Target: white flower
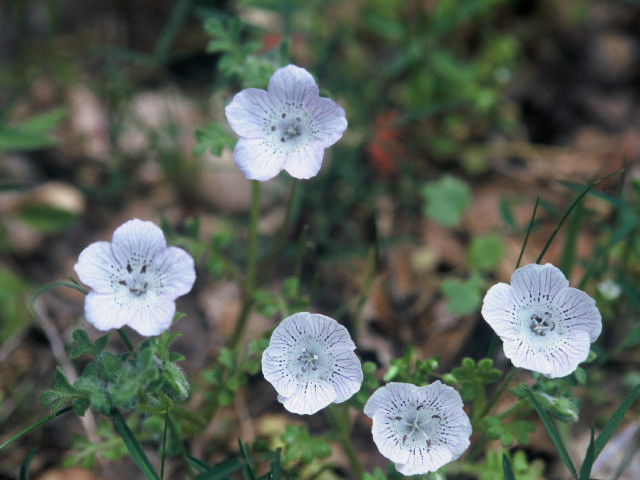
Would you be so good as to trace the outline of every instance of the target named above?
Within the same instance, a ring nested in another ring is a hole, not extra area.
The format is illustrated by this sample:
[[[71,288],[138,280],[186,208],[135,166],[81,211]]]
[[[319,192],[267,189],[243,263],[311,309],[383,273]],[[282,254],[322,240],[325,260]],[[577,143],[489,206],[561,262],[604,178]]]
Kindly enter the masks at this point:
[[[515,271],[511,277],[511,285],[499,283],[491,287],[484,299],[481,314],[502,340],[505,354],[515,366],[539,372],[550,377],[562,377],[570,374],[587,358],[591,343],[597,339],[602,329],[601,317],[593,299],[584,292],[570,287],[568,281],[560,270],[551,264],[542,265],[530,264]]]
[[[294,177],[305,179],[315,176],[321,165],[325,149],[339,140],[347,126],[344,110],[331,99],[319,97],[319,89],[310,73],[292,64],[277,70],[270,79],[267,91],[251,88],[243,90],[235,95],[232,101],[225,109],[225,114],[232,129],[241,137],[236,144],[233,155],[236,165],[248,179],[267,180],[275,176],[283,169]]]
[[[470,421],[463,409],[462,399],[455,389],[437,381],[427,386],[420,387],[410,384],[393,382],[377,389],[364,406],[364,413],[373,419],[372,435],[375,443],[381,453],[395,463],[396,469],[404,475],[412,475],[435,471],[444,465],[460,457],[470,444],[469,438],[472,432]]]
[[[289,412],[300,414],[312,414],[332,403],[340,403],[346,400],[359,390],[363,379],[361,364],[353,351],[356,348],[346,328],[330,318],[323,315],[303,312],[288,316],[276,327],[271,337],[269,346],[264,352],[262,358],[262,370],[265,377],[274,387],[278,394],[278,399]]]
[[[599,283],[597,287],[599,293],[607,300],[612,301],[618,298],[621,293],[621,289],[620,285],[610,278],[608,278]]]
[[[189,292],[195,280],[194,262],[191,256],[179,247],[168,247],[161,229],[152,222],[135,219],[126,222],[114,231],[111,243],[102,241],[91,244],[82,251],[74,268],[80,280],[91,288],[84,305],[86,319],[100,331],[127,325],[146,337],[159,334],[169,327],[175,312],[175,299]]]

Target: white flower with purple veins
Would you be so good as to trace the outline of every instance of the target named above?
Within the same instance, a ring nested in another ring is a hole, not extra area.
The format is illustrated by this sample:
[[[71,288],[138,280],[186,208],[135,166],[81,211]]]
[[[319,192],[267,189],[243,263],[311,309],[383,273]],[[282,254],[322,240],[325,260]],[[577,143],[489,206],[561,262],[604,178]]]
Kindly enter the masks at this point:
[[[74,268],[81,282],[89,286],[91,290],[86,297],[84,306],[86,319],[100,331],[127,325],[143,335],[148,336],[160,334],[169,327],[175,313],[175,299],[189,292],[195,280],[194,260],[186,251],[177,247],[168,247],[161,229],[152,222],[132,219],[117,228],[113,234],[111,243],[103,241],[93,243],[82,251]]]
[[[502,340],[505,354],[515,366],[535,371],[550,377],[562,377],[570,374],[588,357],[591,343],[597,339],[602,329],[601,316],[592,298],[583,291],[569,287],[569,282],[558,268],[548,263],[544,265],[531,264],[516,270],[511,277],[511,285],[499,283],[491,287],[485,296],[481,312],[484,318]]]
[[[372,435],[375,443],[381,453],[395,463],[396,469],[404,475],[413,475],[436,471],[444,465],[460,457],[470,444],[469,440],[472,430],[469,419],[463,409],[462,399],[455,389],[437,381],[427,386],[420,387],[410,384],[392,382],[376,390],[364,406],[364,413],[373,419]]]
[[[289,412],[300,414],[313,414],[332,403],[340,403],[348,399],[359,390],[363,379],[363,374],[360,362],[354,352],[355,346],[346,328],[330,318],[323,315],[303,312],[288,316],[275,328],[268,347],[264,352],[262,358],[262,370],[265,377],[274,387],[278,394],[278,399]]]
[[[225,109],[225,115],[232,129],[240,136],[233,153],[234,161],[246,178],[264,181],[276,176],[283,169],[296,178],[306,179],[315,176],[321,166],[325,149],[338,141],[347,127],[347,122],[344,110],[331,99],[319,97],[319,89],[310,73],[304,69],[291,64],[277,70],[270,79],[267,91],[250,87],[236,94],[231,102]]]

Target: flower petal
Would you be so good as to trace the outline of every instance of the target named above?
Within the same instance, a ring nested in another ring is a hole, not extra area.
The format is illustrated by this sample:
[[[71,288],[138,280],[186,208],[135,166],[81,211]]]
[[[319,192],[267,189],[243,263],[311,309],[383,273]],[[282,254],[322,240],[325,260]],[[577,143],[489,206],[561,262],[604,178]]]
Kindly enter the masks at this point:
[[[455,459],[447,447],[443,445],[435,445],[430,448],[416,448],[408,458],[406,462],[395,465],[397,470],[404,475],[408,476],[435,471],[451,461]]]
[[[268,348],[263,352],[262,359],[262,370],[264,378],[272,384],[278,394],[284,397],[288,397],[294,394],[297,385],[296,378],[290,374],[287,368],[287,358],[282,356],[275,357],[270,355],[272,348]]]
[[[301,179],[307,179],[316,175],[321,167],[325,148],[318,146],[305,145],[298,148],[293,152],[286,156],[286,161],[283,168],[293,177]]]
[[[307,110],[313,119],[315,129],[313,133],[315,141],[325,148],[330,146],[337,142],[342,136],[348,125],[344,109],[331,99],[322,97],[318,97],[307,103]]]
[[[518,300],[514,298],[513,289],[510,285],[503,283],[499,283],[492,286],[484,297],[481,313],[485,320],[501,338],[512,339],[517,337],[520,329],[520,321],[518,317],[519,312],[519,308],[517,308]]]
[[[335,401],[336,397],[336,391],[330,383],[319,381],[316,382],[312,381],[300,386],[290,397],[285,397],[279,394],[278,399],[288,411],[298,414],[313,414]]]
[[[552,299],[564,288],[568,287],[569,283],[560,269],[549,263],[544,265],[532,264],[516,269],[511,277],[511,285],[514,289],[514,296],[524,301],[533,301],[540,302]]]
[[[260,138],[268,131],[269,125],[269,119],[275,118],[276,113],[269,97],[266,91],[254,88],[248,88],[237,93],[233,98],[230,104],[225,107],[225,115],[228,122],[235,133],[242,137],[251,138]]]
[[[372,417],[379,411],[392,415],[399,413],[403,407],[410,404],[412,400],[414,392],[419,388],[414,385],[405,383],[391,382],[385,386],[378,388],[367,401],[364,407],[364,412],[367,416]]]
[[[166,242],[162,230],[151,221],[144,221],[137,219],[133,219],[126,222],[116,229],[112,238],[112,247],[113,255],[122,266],[128,262],[133,262],[140,265],[144,265],[148,264],[156,253],[166,247]]]
[[[394,462],[405,463],[408,459],[410,454],[408,449],[404,448],[401,442],[402,436],[396,429],[391,417],[386,413],[379,409],[373,416],[372,435],[375,444],[382,455]]]
[[[189,292],[194,284],[196,277],[193,258],[184,250],[177,247],[171,246],[159,252],[154,256],[151,268],[155,272],[154,278],[161,286],[160,290],[162,294],[172,298],[176,298]]]
[[[331,380],[336,392],[336,397],[335,402],[340,403],[350,398],[359,391],[363,380],[363,374],[361,364],[356,355],[352,351],[346,350],[337,354],[335,364],[332,370]]]
[[[590,338],[587,332],[580,330],[574,330],[563,336],[557,336],[537,345],[533,345],[521,339],[505,341],[503,346],[505,354],[516,367],[524,368],[538,372],[553,378],[567,376],[577,368],[578,364],[586,360],[590,347]]]
[[[154,336],[160,334],[169,328],[175,313],[176,307],[173,299],[161,297],[145,308],[137,310],[136,314],[127,324],[133,329],[144,336]]]
[[[233,154],[234,161],[239,170],[249,179],[264,181],[275,177],[283,168],[286,158],[281,151],[276,148],[266,139],[254,139],[240,138],[236,144]]]
[[[578,329],[586,331],[589,335],[591,342],[595,342],[600,334],[602,329],[602,318],[600,313],[596,306],[595,300],[583,291],[573,288],[565,288],[559,292],[555,299],[555,303],[563,318],[562,323],[563,327],[574,329]]]
[[[126,307],[120,306],[114,301],[113,294],[107,294],[91,291],[85,298],[84,306],[85,318],[90,323],[97,329],[102,331],[121,327],[132,320],[136,314],[135,310]]]
[[[278,69],[272,76],[268,85],[268,91],[269,95],[274,97],[276,101],[284,105],[289,102],[295,105],[302,105],[306,104],[307,100],[318,96],[319,92],[318,86],[310,73],[303,68],[291,64]]]
[[[92,290],[102,293],[109,293],[114,289],[115,275],[118,270],[118,264],[113,254],[110,243],[102,241],[93,243],[84,249],[80,254],[77,262],[74,267],[80,281],[89,286]]]

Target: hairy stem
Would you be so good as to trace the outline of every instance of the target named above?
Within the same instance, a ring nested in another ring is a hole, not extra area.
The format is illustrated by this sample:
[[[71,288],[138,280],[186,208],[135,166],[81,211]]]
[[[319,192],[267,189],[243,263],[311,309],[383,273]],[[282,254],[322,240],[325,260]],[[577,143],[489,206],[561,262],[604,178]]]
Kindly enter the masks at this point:
[[[341,412],[335,404],[331,404],[325,410],[337,434],[337,438],[348,460],[353,473],[358,480],[362,480],[365,472],[358,458],[350,436],[349,421],[349,414],[348,405],[343,405]]]
[[[234,330],[229,341],[229,346],[233,348],[237,347],[242,337],[248,318],[253,306],[254,302],[253,296],[256,283],[257,250],[258,238],[258,229],[260,190],[260,183],[256,180],[252,180],[248,250],[247,265],[247,270],[244,282],[242,286],[242,308],[237,318]]]
[[[37,422],[31,425],[17,434],[12,437],[0,445],[0,450],[2,449],[17,439],[41,425],[56,417],[73,410],[73,406],[68,406],[48,416],[43,418]]]

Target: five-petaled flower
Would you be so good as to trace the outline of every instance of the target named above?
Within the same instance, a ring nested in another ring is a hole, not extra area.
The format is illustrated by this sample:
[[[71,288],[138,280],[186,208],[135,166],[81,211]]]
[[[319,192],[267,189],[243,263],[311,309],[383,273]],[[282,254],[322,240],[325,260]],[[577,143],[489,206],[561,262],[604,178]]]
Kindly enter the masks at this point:
[[[375,443],[381,453],[395,463],[396,469],[404,475],[413,475],[435,471],[447,463],[456,459],[467,449],[470,443],[469,438],[472,432],[470,421],[463,409],[462,399],[455,389],[437,381],[427,386],[420,387],[410,384],[393,382],[377,389],[365,404],[364,413],[373,419],[372,435]]]
[[[226,117],[232,129],[241,137],[236,144],[233,155],[236,165],[248,179],[267,180],[275,176],[284,168],[293,177],[305,179],[315,176],[321,166],[325,149],[339,140],[348,125],[344,110],[330,98],[319,97],[319,89],[310,73],[292,64],[277,70],[270,79],[267,91],[250,87],[237,93],[225,110]]]
[[[360,389],[363,378],[361,365],[354,352],[355,346],[346,328],[330,318],[323,315],[303,312],[288,316],[276,327],[271,337],[269,346],[264,352],[262,358],[262,370],[265,377],[274,387],[278,394],[278,399],[289,412],[300,414],[312,414],[332,403],[344,402]]]
[[[167,247],[162,230],[152,222],[133,219],[126,222],[114,231],[111,243],[103,241],[93,243],[82,251],[74,268],[80,280],[91,288],[84,302],[85,318],[99,330],[106,330],[127,325],[146,337],[159,334],[169,327],[175,312],[175,299],[189,292],[195,280],[195,272],[193,258],[180,247]]]
[[[511,285],[499,283],[491,287],[485,296],[481,312],[484,318],[502,340],[505,354],[515,366],[539,372],[550,377],[562,377],[571,374],[589,354],[590,344],[598,338],[602,328],[601,316],[592,298],[583,291],[569,287],[569,282],[558,268],[549,263],[545,265],[531,264],[516,270],[511,277]]]

